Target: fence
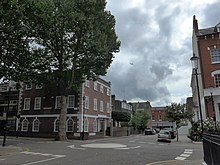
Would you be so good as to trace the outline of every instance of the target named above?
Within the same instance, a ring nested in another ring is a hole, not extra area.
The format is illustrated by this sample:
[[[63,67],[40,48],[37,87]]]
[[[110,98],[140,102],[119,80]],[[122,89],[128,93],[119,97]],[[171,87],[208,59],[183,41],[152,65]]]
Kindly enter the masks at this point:
[[[204,161],[205,161],[207,165],[220,165],[220,134],[212,134],[204,133],[203,136],[203,143],[204,157]]]

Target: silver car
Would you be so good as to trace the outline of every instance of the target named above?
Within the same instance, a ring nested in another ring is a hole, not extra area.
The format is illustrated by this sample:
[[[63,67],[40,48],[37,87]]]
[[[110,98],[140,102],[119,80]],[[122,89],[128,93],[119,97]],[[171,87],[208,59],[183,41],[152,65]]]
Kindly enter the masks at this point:
[[[170,143],[171,141],[171,135],[169,131],[167,130],[160,130],[160,132],[158,134],[158,141],[157,139],[158,143],[160,141],[165,141]]]

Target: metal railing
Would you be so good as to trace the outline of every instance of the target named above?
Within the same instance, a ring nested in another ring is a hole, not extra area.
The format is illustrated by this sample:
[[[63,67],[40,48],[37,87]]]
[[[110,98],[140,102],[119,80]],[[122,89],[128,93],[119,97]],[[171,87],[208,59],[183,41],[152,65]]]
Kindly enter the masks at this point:
[[[207,165],[220,165],[220,134],[214,134],[208,133],[204,133],[203,136],[203,145],[204,157],[204,161],[205,161]]]

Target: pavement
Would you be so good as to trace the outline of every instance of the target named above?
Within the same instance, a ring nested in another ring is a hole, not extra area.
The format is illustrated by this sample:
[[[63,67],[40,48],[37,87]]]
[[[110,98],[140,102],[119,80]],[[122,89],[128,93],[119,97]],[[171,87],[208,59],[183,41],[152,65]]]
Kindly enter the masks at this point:
[[[206,164],[203,160],[203,158],[199,159],[201,160],[174,160],[160,161],[152,163],[146,164],[147,165],[206,165]],[[2,144],[2,137],[0,137],[0,158],[4,156],[16,154],[20,152],[26,151],[29,149],[25,148],[16,146],[8,144],[5,144],[7,145],[3,147]],[[179,138],[177,142],[177,139],[173,139],[172,142],[173,143],[203,143],[201,142],[194,142],[189,139],[186,135],[179,135]],[[47,139],[36,138],[40,141],[42,140],[46,140]],[[24,139],[28,139],[27,138],[24,137]],[[34,140],[32,138],[28,138],[30,139]],[[23,137],[18,137],[21,138]],[[10,140],[10,137],[9,138]]]

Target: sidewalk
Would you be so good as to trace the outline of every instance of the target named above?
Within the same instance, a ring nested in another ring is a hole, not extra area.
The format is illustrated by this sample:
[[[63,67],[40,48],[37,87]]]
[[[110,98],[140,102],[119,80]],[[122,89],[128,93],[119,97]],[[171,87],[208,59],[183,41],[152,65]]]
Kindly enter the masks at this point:
[[[25,149],[21,147],[11,146],[13,145],[5,146],[3,147],[1,144],[0,149],[0,157],[3,156],[16,154],[16,153],[24,151]]]

